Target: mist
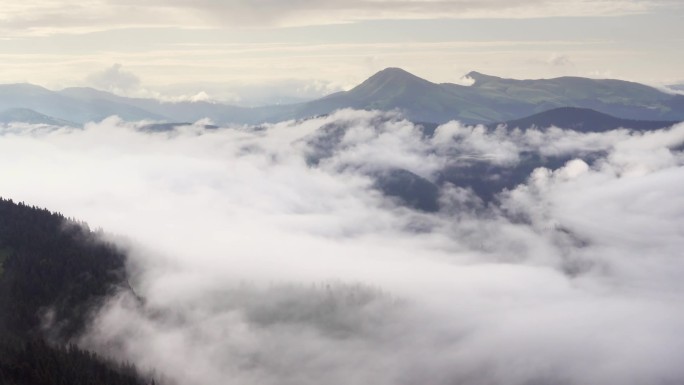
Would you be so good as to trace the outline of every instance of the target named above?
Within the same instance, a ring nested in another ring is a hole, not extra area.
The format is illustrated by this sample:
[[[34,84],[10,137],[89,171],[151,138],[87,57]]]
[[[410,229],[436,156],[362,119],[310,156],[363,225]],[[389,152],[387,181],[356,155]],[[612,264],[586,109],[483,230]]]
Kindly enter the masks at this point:
[[[674,384],[684,380],[683,296],[684,202],[684,124],[653,132],[618,130],[602,133],[580,133],[556,128],[521,130],[489,129],[450,122],[430,132],[392,112],[341,110],[329,116],[257,126],[237,126],[206,130],[205,121],[164,132],[147,132],[147,122],[128,123],[114,117],[78,129],[14,124],[0,126],[0,196],[56,210],[102,229],[128,253],[131,289],[105,303],[77,343],[96,352],[152,370],[167,384],[477,384]],[[434,188],[435,206],[429,210],[386,187],[408,174],[411,185]],[[462,172],[500,187],[485,196],[473,186],[445,179],[448,170]],[[541,163],[510,183],[499,184],[509,170],[525,170],[531,156]]]

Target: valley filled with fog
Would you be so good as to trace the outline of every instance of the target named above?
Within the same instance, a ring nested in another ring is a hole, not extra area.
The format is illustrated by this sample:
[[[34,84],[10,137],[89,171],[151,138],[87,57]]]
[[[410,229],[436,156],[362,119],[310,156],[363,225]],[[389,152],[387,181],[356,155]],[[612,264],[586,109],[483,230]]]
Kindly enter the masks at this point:
[[[326,116],[268,124],[214,127],[205,122],[152,131],[149,121],[127,122],[114,117],[79,128],[11,123],[0,125],[0,196],[55,210],[84,221],[126,251],[131,290],[123,290],[104,303],[77,342],[82,347],[153,372],[165,384],[349,384],[676,384],[684,378],[682,321],[684,219],[684,124],[647,132],[619,129],[602,132],[581,132],[551,127],[522,129],[467,126],[456,121],[429,128],[410,122],[398,113],[344,109]]]

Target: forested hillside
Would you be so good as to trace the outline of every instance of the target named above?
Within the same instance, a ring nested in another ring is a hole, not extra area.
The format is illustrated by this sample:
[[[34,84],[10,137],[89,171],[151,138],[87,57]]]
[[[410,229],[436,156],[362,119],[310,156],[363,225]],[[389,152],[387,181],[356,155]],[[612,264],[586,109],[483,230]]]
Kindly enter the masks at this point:
[[[127,288],[124,254],[113,245],[102,241],[85,225],[46,210],[0,199],[0,385],[89,384],[145,384],[132,365],[113,365],[68,343],[84,329],[89,316],[113,291]]]

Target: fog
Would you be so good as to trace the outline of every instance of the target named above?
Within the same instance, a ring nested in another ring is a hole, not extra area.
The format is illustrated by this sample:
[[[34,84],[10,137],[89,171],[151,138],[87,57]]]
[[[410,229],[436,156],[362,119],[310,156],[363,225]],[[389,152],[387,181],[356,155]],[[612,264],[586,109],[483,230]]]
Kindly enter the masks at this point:
[[[343,110],[326,117],[254,127],[239,126],[208,130],[202,122],[161,133],[144,130],[149,122],[127,123],[114,117],[79,129],[14,124],[0,127],[0,196],[49,208],[101,228],[128,252],[132,292],[122,292],[103,306],[78,344],[115,359],[132,361],[170,384],[547,384],[671,384],[684,382],[684,308],[684,263],[680,250],[684,249],[684,124],[646,134],[624,130],[585,134],[554,128],[527,131],[464,126],[455,121],[438,127],[432,136],[396,113]],[[485,197],[468,185],[444,179],[445,170],[469,170],[479,179],[498,183],[507,171],[528,163],[532,153],[541,162],[517,181]],[[420,210],[404,197],[382,188],[384,179],[400,169],[411,181],[437,187],[436,210]]]

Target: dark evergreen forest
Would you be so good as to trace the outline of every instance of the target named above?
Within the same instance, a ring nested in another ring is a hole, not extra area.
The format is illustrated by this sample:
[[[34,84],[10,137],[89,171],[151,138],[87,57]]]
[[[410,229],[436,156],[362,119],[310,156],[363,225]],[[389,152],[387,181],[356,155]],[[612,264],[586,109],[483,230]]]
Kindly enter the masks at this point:
[[[88,320],[108,296],[119,290],[129,290],[125,269],[125,254],[114,245],[103,240],[90,230],[87,225],[46,210],[0,198],[0,385],[78,385],[82,384],[123,385],[148,384],[154,382],[143,378],[133,364],[112,363],[90,352],[85,351],[70,343],[84,330]]]

